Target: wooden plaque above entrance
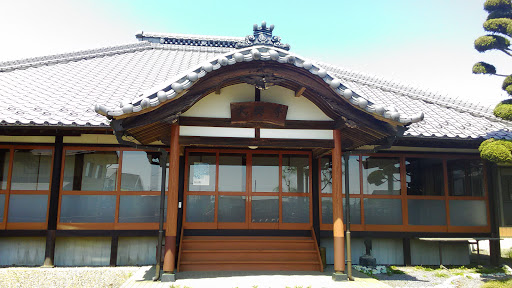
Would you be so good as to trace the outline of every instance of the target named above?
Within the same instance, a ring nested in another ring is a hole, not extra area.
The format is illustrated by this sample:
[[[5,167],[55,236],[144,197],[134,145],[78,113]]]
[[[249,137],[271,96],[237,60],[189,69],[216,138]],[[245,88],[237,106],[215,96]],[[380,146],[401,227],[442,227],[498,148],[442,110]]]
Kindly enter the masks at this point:
[[[288,106],[274,103],[264,102],[239,102],[235,103],[231,103],[231,123],[235,124],[246,123],[251,123],[272,124],[284,127],[288,108]]]

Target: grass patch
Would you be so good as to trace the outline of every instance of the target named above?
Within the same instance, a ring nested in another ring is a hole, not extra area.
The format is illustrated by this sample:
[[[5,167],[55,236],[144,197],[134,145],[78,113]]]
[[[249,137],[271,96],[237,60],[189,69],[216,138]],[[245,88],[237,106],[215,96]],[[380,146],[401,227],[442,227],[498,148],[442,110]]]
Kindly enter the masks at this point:
[[[401,270],[400,270],[395,266],[389,266],[388,265],[386,274],[389,276],[391,276],[395,274],[405,274],[405,272]]]
[[[508,288],[512,287],[512,279],[504,279],[500,280],[495,280],[484,283],[481,287],[484,288]]]
[[[414,268],[415,270],[428,271],[434,271],[437,270],[433,268],[428,266],[415,266]],[[437,269],[439,269],[438,267]]]
[[[445,273],[441,272],[437,272],[433,274],[435,275],[433,276],[441,278],[445,278],[449,277],[449,275]]]
[[[501,267],[479,267],[475,269],[475,271],[476,273],[485,274],[505,273],[505,270]]]

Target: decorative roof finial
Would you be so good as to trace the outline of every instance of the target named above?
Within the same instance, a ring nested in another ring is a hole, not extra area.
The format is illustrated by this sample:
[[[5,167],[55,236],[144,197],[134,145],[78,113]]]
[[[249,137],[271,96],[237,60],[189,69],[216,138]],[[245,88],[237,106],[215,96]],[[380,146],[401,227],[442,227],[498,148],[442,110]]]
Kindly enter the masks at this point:
[[[236,44],[235,48],[239,49],[256,45],[264,45],[273,46],[281,49],[288,50],[290,49],[290,45],[281,43],[281,37],[277,36],[272,36],[272,32],[274,28],[274,25],[270,25],[269,28],[264,20],[260,27],[256,24],[253,25],[253,35],[246,36],[245,40],[241,41]]]

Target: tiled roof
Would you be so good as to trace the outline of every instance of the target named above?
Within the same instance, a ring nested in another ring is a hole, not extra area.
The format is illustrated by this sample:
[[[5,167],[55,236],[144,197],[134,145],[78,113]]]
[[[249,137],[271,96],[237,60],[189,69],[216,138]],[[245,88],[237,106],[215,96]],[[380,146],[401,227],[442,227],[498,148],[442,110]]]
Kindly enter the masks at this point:
[[[228,54],[234,56],[234,48],[189,45],[161,44],[142,41],[135,44],[43,57],[0,63],[0,125],[40,126],[108,126],[108,120],[94,111],[94,104],[102,103],[110,110],[116,110],[120,103],[126,104],[141,101],[141,95],[149,96],[159,88],[171,83],[204,63]],[[353,99],[368,99],[366,107],[372,108],[372,103],[380,104],[389,111],[395,110],[403,115],[417,115],[424,112],[424,120],[410,125],[405,136],[418,137],[451,138],[487,138],[492,137],[512,139],[512,123],[498,119],[492,115],[491,109],[469,104],[450,98],[444,98],[430,93],[399,85],[395,82],[383,80],[322,63],[311,62],[312,67],[322,68],[333,78],[339,79],[341,84],[337,89],[341,91],[345,87],[355,92]],[[217,40],[241,39],[225,37]],[[299,58],[304,66],[306,59]],[[245,58],[253,52],[242,54]],[[216,41],[214,36],[207,40]],[[178,34],[170,34],[177,38]],[[166,35],[151,35],[157,37]]]

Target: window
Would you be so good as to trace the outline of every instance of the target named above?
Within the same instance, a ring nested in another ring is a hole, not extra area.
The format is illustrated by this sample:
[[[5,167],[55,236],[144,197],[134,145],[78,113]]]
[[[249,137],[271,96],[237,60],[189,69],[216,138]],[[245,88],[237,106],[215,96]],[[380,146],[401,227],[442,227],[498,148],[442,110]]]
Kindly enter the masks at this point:
[[[64,170],[60,208],[59,229],[130,229],[157,229],[160,213],[160,194],[162,175],[159,160],[160,153],[111,148],[91,149],[65,149]],[[168,180],[168,167],[166,177],[166,191]]]
[[[364,194],[375,195],[400,195],[400,163],[399,158],[366,156],[362,156],[363,176],[363,188]]]
[[[410,195],[437,196],[444,195],[444,180],[443,163],[441,159],[431,158],[405,158],[406,172],[407,194]]]
[[[47,224],[48,204],[50,191],[53,154],[53,149],[44,147],[16,146],[5,146],[0,148],[0,229],[47,229]],[[11,174],[8,173],[11,166]]]
[[[451,196],[471,196],[480,197],[484,196],[483,164],[481,160],[465,159],[458,159],[454,160],[448,160],[447,163],[448,170],[449,190]]]

